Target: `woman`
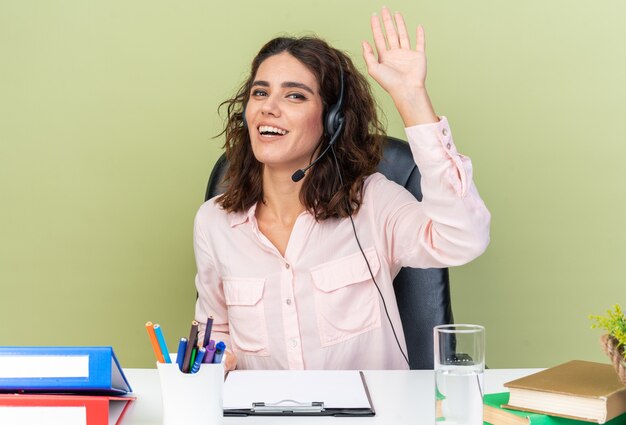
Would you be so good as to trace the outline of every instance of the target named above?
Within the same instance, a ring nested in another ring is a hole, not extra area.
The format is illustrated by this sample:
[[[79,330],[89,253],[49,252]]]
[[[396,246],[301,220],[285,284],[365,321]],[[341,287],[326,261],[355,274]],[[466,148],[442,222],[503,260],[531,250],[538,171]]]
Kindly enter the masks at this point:
[[[370,76],[390,94],[404,122],[413,155],[422,175],[423,202],[418,202],[404,189],[374,171],[382,155],[382,131],[367,81],[355,68],[349,57],[316,38],[277,38],[266,44],[253,61],[250,76],[228,105],[225,149],[230,163],[225,194],[203,203],[195,219],[194,244],[198,272],[196,318],[201,323],[214,316],[212,339],[225,341],[228,347],[227,368],[268,369],[405,369],[409,367],[398,346],[407,352],[391,281],[402,267],[446,267],[466,263],[481,254],[489,243],[489,215],[472,182],[470,161],[456,152],[446,118],[436,116],[425,88],[426,66],[423,29],[418,27],[416,49],[412,49],[402,16],[382,9],[383,30],[377,15],[371,21],[377,56],[368,42],[363,42],[363,54]],[[339,129],[325,128],[328,111],[339,106],[343,118]],[[397,343],[374,283],[379,287],[399,339]],[[317,160],[301,181],[294,182],[291,175]],[[337,139],[331,150],[322,155],[332,138]]]

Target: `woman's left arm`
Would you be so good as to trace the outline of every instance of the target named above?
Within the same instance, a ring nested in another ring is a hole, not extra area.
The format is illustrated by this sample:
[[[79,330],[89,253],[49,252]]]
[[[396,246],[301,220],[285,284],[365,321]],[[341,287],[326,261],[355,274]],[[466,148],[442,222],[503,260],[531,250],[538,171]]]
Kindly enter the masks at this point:
[[[382,27],[378,15],[371,15],[371,25],[377,56],[369,43],[363,40],[363,54],[369,74],[385,90],[390,94],[403,120],[405,127],[409,127],[420,124],[435,123],[439,120],[431,104],[425,85],[427,71],[425,49],[425,37],[422,25],[417,27],[416,48],[412,49],[409,35],[403,18],[400,13],[395,13],[393,17],[387,8],[382,8]]]
[[[371,24],[377,56],[368,42],[363,42],[363,54],[369,73],[391,96],[405,124],[406,132],[413,156],[421,175],[422,202],[416,202],[413,196],[402,190],[396,199],[386,199],[393,194],[390,189],[383,189],[376,196],[377,215],[375,223],[387,223],[380,229],[389,246],[390,261],[401,266],[422,267],[438,267],[464,264],[484,252],[489,242],[490,215],[473,183],[471,160],[457,152],[447,120],[436,116],[425,87],[426,73],[425,37],[423,28],[418,26],[415,50],[411,48],[409,36],[402,15],[397,13],[392,16],[387,8],[382,9],[382,26],[378,16],[372,16]]]

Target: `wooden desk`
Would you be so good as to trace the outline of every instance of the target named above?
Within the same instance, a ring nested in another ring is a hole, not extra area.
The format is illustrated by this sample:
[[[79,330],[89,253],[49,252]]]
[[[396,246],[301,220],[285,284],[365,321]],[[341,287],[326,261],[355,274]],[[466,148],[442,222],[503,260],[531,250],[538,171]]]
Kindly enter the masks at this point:
[[[223,425],[289,424],[308,424],[325,425],[340,424],[359,425],[382,424],[434,424],[434,371],[415,371],[364,371],[376,413],[374,417],[359,418],[311,417],[223,417]],[[122,422],[125,425],[160,425],[162,421],[162,413],[159,378],[156,369],[125,369],[125,373],[134,391],[137,400],[132,406]],[[485,372],[485,393],[504,391],[502,384],[510,380],[538,371],[540,369],[506,369],[496,370],[490,369]],[[206,422],[198,421],[199,425]]]

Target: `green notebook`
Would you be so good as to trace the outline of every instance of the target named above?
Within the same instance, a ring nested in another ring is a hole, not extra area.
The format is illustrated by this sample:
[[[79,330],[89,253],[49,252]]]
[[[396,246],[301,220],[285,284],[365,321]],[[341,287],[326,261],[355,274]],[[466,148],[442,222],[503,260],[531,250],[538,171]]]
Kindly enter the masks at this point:
[[[509,392],[501,392],[503,393],[485,394],[483,401],[484,403],[484,421],[486,424],[499,425],[589,425],[595,423],[542,414],[501,408],[500,406],[508,403],[509,397]],[[622,414],[605,423],[605,425],[626,425],[626,414]]]

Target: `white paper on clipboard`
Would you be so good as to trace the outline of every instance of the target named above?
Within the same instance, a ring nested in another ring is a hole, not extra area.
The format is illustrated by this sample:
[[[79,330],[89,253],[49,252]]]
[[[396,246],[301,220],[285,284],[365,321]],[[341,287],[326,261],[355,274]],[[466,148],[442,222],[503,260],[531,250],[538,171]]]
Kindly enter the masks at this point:
[[[360,372],[356,370],[306,370],[302,371],[284,370],[237,370],[229,373],[224,385],[223,404],[224,411],[240,409],[249,409],[256,403],[276,404],[287,400],[297,403],[310,403],[323,402],[325,409],[367,409],[371,408],[369,397]]]

